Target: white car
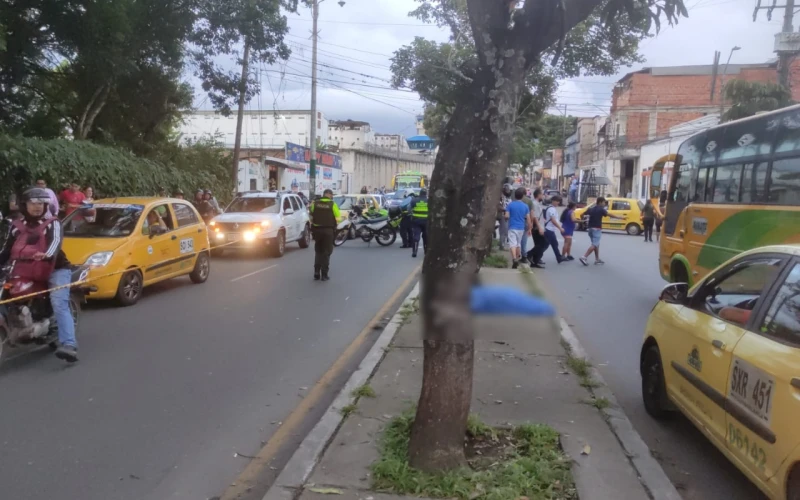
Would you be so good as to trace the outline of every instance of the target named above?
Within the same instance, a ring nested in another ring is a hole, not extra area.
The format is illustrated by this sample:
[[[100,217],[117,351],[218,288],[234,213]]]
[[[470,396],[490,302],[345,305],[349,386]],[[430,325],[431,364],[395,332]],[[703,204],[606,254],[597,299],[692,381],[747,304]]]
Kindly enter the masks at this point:
[[[284,255],[287,243],[298,241],[300,248],[309,248],[311,241],[310,219],[308,210],[297,194],[273,192],[250,192],[241,194],[234,199],[221,215],[216,216],[210,223],[212,245],[219,247],[211,251],[215,255],[219,255],[227,249],[268,249],[273,256],[280,257]]]

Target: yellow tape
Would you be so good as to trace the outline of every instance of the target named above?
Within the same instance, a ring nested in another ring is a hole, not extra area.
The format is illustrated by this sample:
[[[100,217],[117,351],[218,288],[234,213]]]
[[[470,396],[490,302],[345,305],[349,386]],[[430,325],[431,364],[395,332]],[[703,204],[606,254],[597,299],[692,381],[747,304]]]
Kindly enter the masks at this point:
[[[139,265],[122,270],[113,272],[103,275],[90,278],[85,280],[51,288],[41,291],[28,294],[10,299],[0,300],[0,305],[21,301],[62,289],[67,288],[71,288],[83,285],[109,277],[129,272],[133,270],[143,270]],[[212,246],[210,250],[227,246],[239,242],[235,241],[219,245]]]

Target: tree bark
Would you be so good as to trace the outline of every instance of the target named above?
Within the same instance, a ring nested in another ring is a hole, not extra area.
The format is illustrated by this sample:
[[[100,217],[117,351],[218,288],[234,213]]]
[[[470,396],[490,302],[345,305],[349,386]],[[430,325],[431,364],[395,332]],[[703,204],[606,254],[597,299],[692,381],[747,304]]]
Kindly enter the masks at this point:
[[[96,117],[105,105],[110,88],[110,84],[106,83],[96,89],[85,108],[75,129],[74,134],[77,139],[86,139],[93,123]],[[98,99],[101,102],[98,104]]]

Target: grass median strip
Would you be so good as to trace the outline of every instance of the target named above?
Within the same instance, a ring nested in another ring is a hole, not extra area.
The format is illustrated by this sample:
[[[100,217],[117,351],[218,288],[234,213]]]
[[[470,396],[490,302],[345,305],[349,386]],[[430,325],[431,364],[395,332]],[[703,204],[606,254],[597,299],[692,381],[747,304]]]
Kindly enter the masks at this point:
[[[461,500],[515,500],[526,497],[532,499],[578,499],[570,470],[571,462],[561,449],[559,443],[559,434],[549,426],[538,424],[524,424],[511,429],[493,428],[471,415],[465,440],[468,467],[437,474],[429,474],[411,468],[407,460],[409,439],[414,414],[412,410],[392,420],[384,432],[379,460],[372,465],[372,488],[379,491],[435,498],[457,498]]]

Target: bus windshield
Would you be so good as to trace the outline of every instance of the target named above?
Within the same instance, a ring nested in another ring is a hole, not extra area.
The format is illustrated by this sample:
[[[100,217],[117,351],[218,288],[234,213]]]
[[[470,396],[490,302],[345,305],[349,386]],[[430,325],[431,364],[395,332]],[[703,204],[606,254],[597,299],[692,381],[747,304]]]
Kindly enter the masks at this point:
[[[692,283],[737,254],[755,247],[775,244],[800,243],[800,105],[718,126],[688,138],[679,148],[669,185],[659,264],[662,277],[668,280]],[[653,172],[652,189],[657,172]]]

